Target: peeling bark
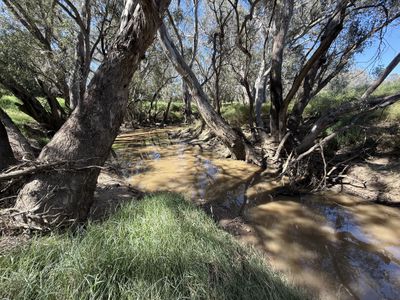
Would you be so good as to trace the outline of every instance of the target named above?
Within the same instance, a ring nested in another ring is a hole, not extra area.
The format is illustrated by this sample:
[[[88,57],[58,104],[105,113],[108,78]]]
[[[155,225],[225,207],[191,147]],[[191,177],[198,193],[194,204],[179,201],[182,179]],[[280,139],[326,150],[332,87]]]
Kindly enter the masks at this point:
[[[143,1],[128,11],[131,16],[129,20],[116,37],[106,59],[99,67],[89,85],[82,103],[73,112],[70,117],[47,145],[43,149],[38,158],[38,162],[71,161],[82,167],[80,171],[66,170],[53,170],[45,174],[35,174],[19,193],[15,208],[28,213],[24,215],[40,214],[42,219],[54,226],[72,220],[78,222],[86,219],[93,201],[93,195],[99,173],[99,168],[83,168],[89,165],[102,166],[106,160],[123,118],[128,101],[129,85],[133,74],[151,43],[158,28],[162,21],[162,16],[169,4],[170,0]],[[128,0],[127,6],[131,4],[132,0]],[[23,220],[28,223],[35,220]]]

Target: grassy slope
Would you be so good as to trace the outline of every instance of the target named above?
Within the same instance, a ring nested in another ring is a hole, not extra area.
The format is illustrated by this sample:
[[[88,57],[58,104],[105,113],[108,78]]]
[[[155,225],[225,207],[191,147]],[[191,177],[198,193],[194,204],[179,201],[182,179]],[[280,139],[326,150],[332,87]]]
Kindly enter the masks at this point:
[[[354,100],[359,98],[366,89],[348,89],[341,93],[336,93],[329,91],[323,91],[318,94],[315,98],[310,101],[310,105],[306,108],[305,113],[309,115],[318,115],[334,108],[345,102]],[[392,95],[400,92],[400,81],[384,83],[372,94],[378,97]],[[400,121],[400,101],[382,110],[378,111],[378,114],[386,120],[389,121]]]
[[[82,233],[54,235],[35,239],[28,245],[0,257],[0,298],[23,299],[207,299],[285,299],[301,298],[299,291],[293,289],[278,275],[272,272],[262,258],[251,249],[239,245],[231,236],[219,229],[207,215],[178,196],[169,194],[146,197],[143,201],[128,203],[108,220],[100,224],[89,224]]]
[[[336,147],[349,146],[354,146],[364,142],[366,136],[371,136],[369,127],[375,127],[380,124],[395,125],[400,119],[400,102],[398,102],[383,109],[378,109],[361,117],[358,122],[359,126],[353,127],[339,134],[335,139]],[[341,93],[336,93],[329,91],[323,91],[316,96],[305,110],[306,115],[311,116],[318,116],[328,111],[333,109],[343,103],[349,101],[353,101],[359,98],[365,90],[365,88],[361,89],[348,89]],[[400,81],[384,83],[373,93],[373,96],[379,97],[392,95],[400,92]],[[331,133],[336,127],[340,127],[352,120],[352,116],[348,116],[343,118],[334,127],[327,130],[327,133]],[[398,140],[394,139],[389,142],[388,148],[398,148],[400,145]],[[376,131],[376,133],[379,137],[382,134]],[[383,129],[384,133],[387,130]]]
[[[0,107],[7,113],[17,126],[21,127],[24,124],[32,123],[36,123],[36,121],[32,118],[26,114],[20,111],[17,105],[18,104],[22,104],[15,96],[7,95],[3,95],[0,99]]]

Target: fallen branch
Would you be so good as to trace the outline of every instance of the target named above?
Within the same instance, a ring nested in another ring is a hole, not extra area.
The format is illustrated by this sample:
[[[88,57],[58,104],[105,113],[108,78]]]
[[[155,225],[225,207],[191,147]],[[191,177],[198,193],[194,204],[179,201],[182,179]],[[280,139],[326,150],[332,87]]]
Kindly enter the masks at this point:
[[[52,169],[57,170],[66,170],[77,171],[96,168],[99,169],[109,169],[108,167],[104,167],[96,165],[80,166],[82,167],[74,166],[79,162],[65,161],[57,161],[50,163],[47,162],[43,163],[37,163],[32,166],[23,169],[12,171],[7,171],[0,174],[0,182],[12,179],[26,176],[38,173],[47,171]],[[21,167],[27,166],[24,163]],[[80,161],[79,164],[83,164]],[[57,168],[63,166],[63,168]],[[11,168],[15,170],[15,167]]]

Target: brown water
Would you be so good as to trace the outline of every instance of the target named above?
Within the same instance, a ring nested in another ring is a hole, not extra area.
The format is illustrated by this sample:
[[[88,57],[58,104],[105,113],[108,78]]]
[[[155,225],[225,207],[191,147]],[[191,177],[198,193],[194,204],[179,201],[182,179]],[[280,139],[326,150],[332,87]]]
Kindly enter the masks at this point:
[[[198,146],[193,146],[169,138],[170,129],[149,130],[139,130],[119,136],[116,143],[121,161],[128,162],[130,183],[139,189],[150,192],[169,191],[182,193],[185,197],[199,204],[229,212],[218,216],[220,221],[229,220],[240,215],[248,222],[248,230],[237,237],[241,240],[254,245],[267,253],[274,268],[284,271],[295,282],[305,286],[322,299],[400,299],[400,210],[379,205],[366,203],[361,199],[347,195],[328,194],[293,197],[274,197],[275,191],[282,183],[276,182],[269,182],[264,178],[260,178],[260,171],[257,167],[239,161],[219,159],[211,153],[204,151]]]

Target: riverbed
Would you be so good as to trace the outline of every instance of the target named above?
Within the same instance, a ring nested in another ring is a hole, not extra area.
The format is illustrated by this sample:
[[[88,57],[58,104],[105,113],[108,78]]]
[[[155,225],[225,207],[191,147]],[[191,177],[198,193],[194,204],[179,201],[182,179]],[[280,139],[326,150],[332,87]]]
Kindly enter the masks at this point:
[[[202,144],[196,145],[173,138],[174,128],[148,130],[142,129],[122,134],[118,137],[114,146],[118,155],[118,160],[125,165],[125,176],[133,187],[146,192],[174,192],[182,194],[187,199],[203,207],[225,228],[231,228],[228,224],[237,224],[231,232],[241,241],[248,243],[265,252],[272,266],[286,274],[290,280],[305,287],[317,297],[324,299],[400,299],[400,209],[369,203],[360,198],[344,194],[326,193],[294,197],[280,196],[278,192],[286,182],[262,176],[259,168],[241,161],[222,159],[216,154],[203,149]]]

